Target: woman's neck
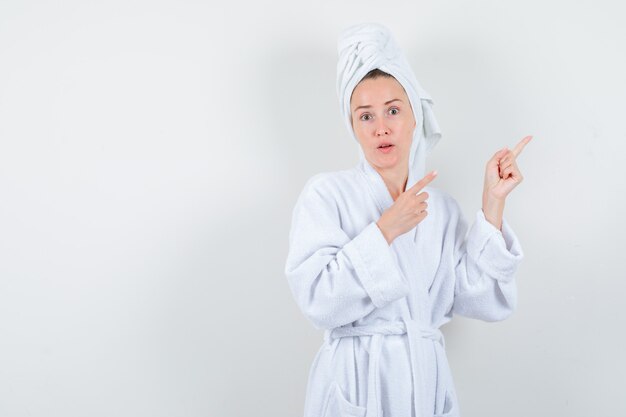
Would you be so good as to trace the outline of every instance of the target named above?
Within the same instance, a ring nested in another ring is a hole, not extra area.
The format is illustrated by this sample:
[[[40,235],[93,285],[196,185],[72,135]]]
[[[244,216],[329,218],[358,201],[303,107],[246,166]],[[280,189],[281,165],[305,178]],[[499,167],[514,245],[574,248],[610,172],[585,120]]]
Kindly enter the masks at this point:
[[[408,169],[403,172],[393,171],[387,171],[379,172],[394,202],[405,190],[408,179]]]

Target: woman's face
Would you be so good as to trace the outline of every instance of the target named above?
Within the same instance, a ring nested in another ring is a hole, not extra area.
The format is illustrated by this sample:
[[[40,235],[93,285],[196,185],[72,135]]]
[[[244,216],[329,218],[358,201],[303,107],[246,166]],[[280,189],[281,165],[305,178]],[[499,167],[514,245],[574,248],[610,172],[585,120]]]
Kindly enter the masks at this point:
[[[408,162],[411,143],[416,123],[408,97],[403,87],[395,78],[387,77],[362,80],[353,91],[350,104],[352,123],[352,127],[368,161],[374,166],[382,170],[404,167],[408,170]],[[385,149],[380,146],[387,144],[393,145]]]

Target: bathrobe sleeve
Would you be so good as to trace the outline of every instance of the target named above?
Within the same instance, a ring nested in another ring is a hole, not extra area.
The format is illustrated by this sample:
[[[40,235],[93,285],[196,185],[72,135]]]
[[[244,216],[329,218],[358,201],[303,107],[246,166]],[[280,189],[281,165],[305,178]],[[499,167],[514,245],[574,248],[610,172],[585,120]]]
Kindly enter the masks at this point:
[[[313,177],[307,184],[298,199],[293,211],[285,273],[292,293],[301,311],[317,329],[329,329],[350,323],[365,316],[374,310],[407,295],[409,287],[397,265],[390,247],[374,220],[353,237],[349,237],[340,226],[340,213],[331,192],[319,187],[319,177]]]
[[[478,210],[473,224],[466,236],[467,224],[458,208],[458,217],[456,225],[455,262],[455,283],[453,313],[485,321],[499,321],[509,317],[516,308],[517,300],[517,289],[514,275],[518,266],[524,255],[519,240],[504,217],[501,232],[485,218],[482,208]]]

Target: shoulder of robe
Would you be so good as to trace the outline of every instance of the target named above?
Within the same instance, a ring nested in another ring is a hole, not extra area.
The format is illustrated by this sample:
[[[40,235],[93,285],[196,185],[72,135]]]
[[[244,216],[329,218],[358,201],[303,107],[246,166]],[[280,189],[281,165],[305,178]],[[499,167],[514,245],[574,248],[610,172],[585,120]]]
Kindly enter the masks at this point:
[[[323,195],[327,195],[344,189],[354,187],[354,180],[356,177],[355,173],[350,170],[341,170],[337,171],[328,171],[315,174],[306,181],[301,194],[305,195],[311,192],[316,192]]]
[[[309,178],[306,182],[297,200],[294,212],[306,207],[306,211],[311,215],[320,216],[330,216],[331,221],[337,224],[341,225],[341,210],[337,202],[346,199],[346,193],[350,196],[349,199],[354,202],[354,191],[358,186],[358,172],[351,170],[342,170],[340,171],[331,171],[318,173]]]

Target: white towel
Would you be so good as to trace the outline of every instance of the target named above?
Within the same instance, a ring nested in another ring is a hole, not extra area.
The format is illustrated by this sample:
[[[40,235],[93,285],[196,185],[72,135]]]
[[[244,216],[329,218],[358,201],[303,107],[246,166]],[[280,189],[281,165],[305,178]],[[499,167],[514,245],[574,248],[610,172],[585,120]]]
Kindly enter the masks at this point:
[[[420,86],[405,56],[388,28],[378,23],[369,22],[350,26],[341,32],[338,39],[337,92],[342,113],[350,134],[354,140],[358,142],[351,125],[350,99],[353,91],[360,80],[371,70],[377,68],[394,76],[404,88],[409,98],[416,122],[409,158],[409,172],[406,190],[425,175],[425,158],[439,141],[441,137],[441,132],[432,110],[433,101],[431,96]],[[365,156],[359,144],[360,158],[364,160]]]

